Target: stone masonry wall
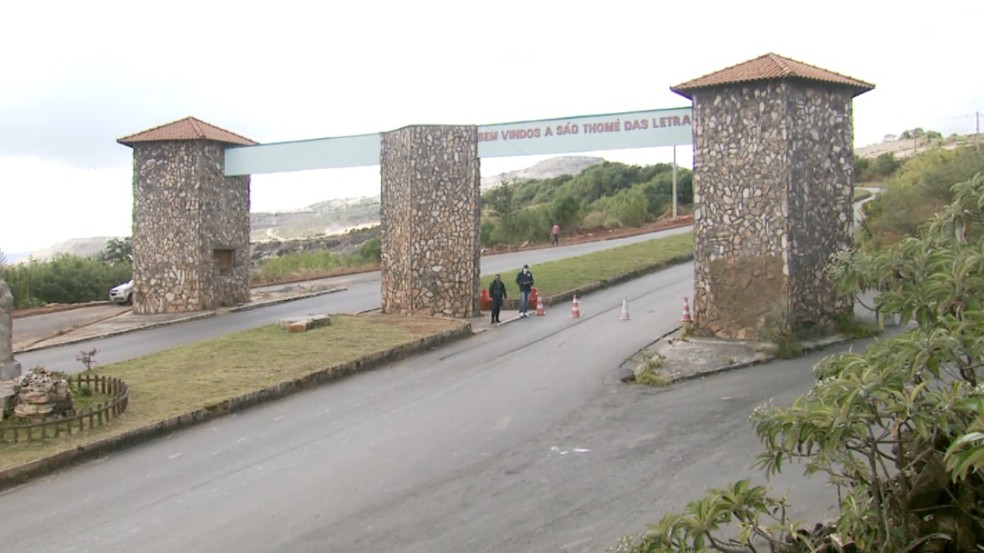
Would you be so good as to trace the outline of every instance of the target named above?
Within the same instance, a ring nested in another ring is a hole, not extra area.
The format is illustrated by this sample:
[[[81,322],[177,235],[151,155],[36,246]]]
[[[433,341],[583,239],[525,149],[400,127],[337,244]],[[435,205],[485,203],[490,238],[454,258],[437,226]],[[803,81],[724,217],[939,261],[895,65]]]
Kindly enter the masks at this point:
[[[849,239],[840,215],[846,204],[850,222],[852,144],[849,109],[844,112],[844,100],[850,105],[850,93],[807,86],[787,81],[769,81],[716,87],[694,92],[695,174],[695,319],[699,333],[748,340],[806,323],[821,322],[837,305],[821,272],[831,251]],[[846,166],[848,181],[843,179]]]
[[[209,266],[206,270],[205,297],[206,309],[222,306],[232,306],[249,301],[250,296],[249,283],[251,265],[250,230],[250,176],[224,177],[224,149],[219,144],[211,143],[210,147],[219,147],[222,163],[217,165],[211,162],[216,152],[209,151],[209,162],[202,165],[205,181],[212,184],[203,190],[205,201],[205,231],[202,254]],[[232,268],[227,271],[215,264],[214,251],[218,249],[232,251]]]
[[[412,126],[383,134],[381,148],[381,236],[383,312],[393,314],[462,317],[471,317],[479,313],[480,244],[479,237],[480,164],[477,154],[477,128],[473,126]]]
[[[220,143],[204,141],[166,141],[134,144],[133,270],[134,282],[134,313],[146,314],[196,311],[248,300],[249,219],[249,177],[223,177],[224,149]],[[213,259],[213,248],[233,248],[235,265],[231,274],[218,279]]]
[[[851,303],[848,298],[836,294],[830,281],[822,272],[834,252],[851,246],[853,241],[853,202],[854,176],[852,94],[847,88],[807,86],[793,82],[789,88],[789,103],[792,119],[798,123],[790,126],[790,149],[795,162],[792,166],[788,200],[790,208],[789,231],[790,300],[793,307],[791,323],[803,329],[828,321],[838,314],[850,311]]]

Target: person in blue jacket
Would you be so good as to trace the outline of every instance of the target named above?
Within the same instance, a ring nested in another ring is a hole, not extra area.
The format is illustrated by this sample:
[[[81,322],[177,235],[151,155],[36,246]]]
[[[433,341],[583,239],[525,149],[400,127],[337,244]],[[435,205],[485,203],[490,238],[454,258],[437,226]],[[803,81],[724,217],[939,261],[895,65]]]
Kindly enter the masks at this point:
[[[520,292],[519,301],[519,313],[520,317],[529,317],[528,309],[530,296],[534,282],[534,278],[532,273],[529,269],[528,265],[524,265],[522,269],[516,276],[516,282],[519,287]]]

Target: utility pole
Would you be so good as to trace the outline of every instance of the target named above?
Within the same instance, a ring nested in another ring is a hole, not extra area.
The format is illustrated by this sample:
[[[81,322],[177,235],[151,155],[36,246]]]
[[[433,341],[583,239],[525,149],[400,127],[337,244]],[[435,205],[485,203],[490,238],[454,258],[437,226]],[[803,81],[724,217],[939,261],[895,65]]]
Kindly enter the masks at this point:
[[[672,217],[675,219],[678,215],[677,185],[677,174],[676,151],[676,144],[673,147],[672,182]]]

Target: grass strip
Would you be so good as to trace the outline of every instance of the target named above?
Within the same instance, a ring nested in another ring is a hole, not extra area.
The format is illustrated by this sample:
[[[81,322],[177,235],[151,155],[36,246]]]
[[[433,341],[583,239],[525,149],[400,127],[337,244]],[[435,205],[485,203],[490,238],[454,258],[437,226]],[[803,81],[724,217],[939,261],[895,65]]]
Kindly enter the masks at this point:
[[[693,252],[693,232],[687,232],[592,253],[545,263],[531,267],[535,280],[535,286],[541,296],[548,297],[583,288],[598,282],[603,282],[626,274],[633,273],[664,264],[674,258]],[[516,273],[502,274],[510,298],[518,297],[518,289],[515,283],[515,276],[522,267],[516,267]],[[482,275],[480,289],[487,289],[494,275]]]
[[[271,325],[203,341],[124,362],[96,367],[92,372],[121,378],[128,384],[130,391],[129,408],[123,416],[97,429],[45,441],[0,444],[0,471],[126,433],[279,384],[304,379],[322,371],[416,342],[422,338],[461,328],[465,323],[449,319],[372,314],[368,315],[333,315],[330,325],[300,333],[291,333]]]

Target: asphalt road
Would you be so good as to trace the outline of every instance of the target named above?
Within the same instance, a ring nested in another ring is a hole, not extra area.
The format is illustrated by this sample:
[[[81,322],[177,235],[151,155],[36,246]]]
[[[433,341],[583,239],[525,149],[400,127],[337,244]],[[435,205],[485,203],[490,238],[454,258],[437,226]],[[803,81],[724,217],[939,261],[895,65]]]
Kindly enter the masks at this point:
[[[548,316],[519,321],[428,354],[185,431],[27,484],[0,495],[0,543],[17,551],[603,551],[624,534],[639,532],[669,509],[678,509],[707,487],[758,474],[746,468],[760,448],[745,420],[753,407],[771,397],[787,402],[808,387],[813,358],[758,367],[659,390],[621,384],[614,376],[621,361],[678,324],[680,297],[692,291],[692,265],[686,264],[582,298],[582,319],[570,319],[565,310],[551,309]],[[379,305],[378,275],[346,277],[347,292],[97,341],[102,364],[195,340],[260,325],[297,313],[359,311]],[[509,273],[521,267],[616,244],[596,243],[483,258],[483,273]],[[833,504],[832,492],[818,480],[804,486],[794,473],[772,484],[789,486],[799,512],[820,516]],[[17,356],[26,365],[45,364],[29,357],[46,353],[70,357],[86,343]],[[618,321],[622,298],[629,298],[633,320]],[[51,525],[51,520],[71,520],[71,525]]]
[[[762,483],[758,473],[747,468],[761,448],[746,420],[754,407],[771,398],[786,404],[809,387],[812,366],[823,354],[735,371],[659,389],[621,384],[616,378],[618,363],[679,323],[679,298],[692,290],[692,267],[682,265],[584,297],[580,320],[553,309],[547,316],[522,320],[411,359],[227,417],[41,479],[0,494],[0,540],[5,550],[29,552],[270,552],[459,552],[599,552],[614,545],[620,535],[640,532],[668,511],[700,496],[705,488],[748,477]],[[795,467],[770,484],[793,499],[793,516],[816,518],[830,513],[835,494],[819,479],[804,481]],[[622,299],[628,297],[632,320],[618,321]]]

